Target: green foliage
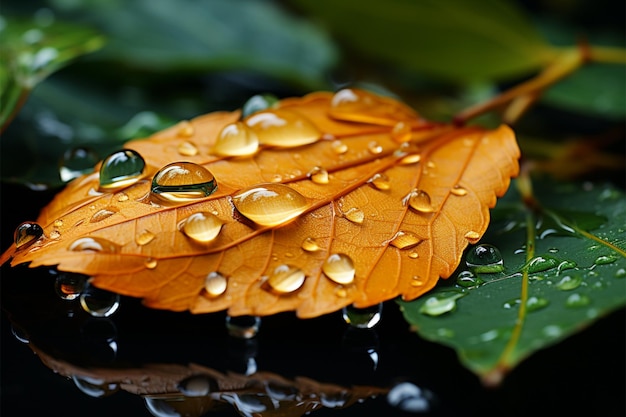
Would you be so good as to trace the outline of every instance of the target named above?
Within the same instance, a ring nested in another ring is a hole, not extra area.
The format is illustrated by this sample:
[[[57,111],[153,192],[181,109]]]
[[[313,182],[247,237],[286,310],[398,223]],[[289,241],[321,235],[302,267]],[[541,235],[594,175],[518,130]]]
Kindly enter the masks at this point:
[[[487,380],[499,377],[501,371],[509,369],[538,349],[555,343],[626,303],[626,200],[623,193],[609,185],[582,188],[571,184],[557,184],[549,182],[538,187],[535,197],[542,206],[533,213],[523,204],[519,193],[513,186],[493,211],[493,221],[480,244],[491,244],[499,250],[504,267],[501,272],[479,272],[477,265],[460,267],[456,274],[424,297],[411,302],[401,302],[405,317],[423,337],[454,347],[464,364]],[[477,246],[468,249],[467,258],[474,256]]]

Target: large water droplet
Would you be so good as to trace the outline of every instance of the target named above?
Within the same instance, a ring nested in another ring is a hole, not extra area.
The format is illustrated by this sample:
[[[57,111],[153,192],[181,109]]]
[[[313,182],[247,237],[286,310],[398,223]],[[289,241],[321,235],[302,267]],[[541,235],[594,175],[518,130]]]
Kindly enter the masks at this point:
[[[344,217],[353,223],[360,224],[362,224],[364,220],[365,216],[364,212],[360,209],[355,207],[352,207],[343,213]]]
[[[99,183],[101,189],[106,190],[116,189],[128,186],[134,183],[140,179],[143,173],[145,166],[145,161],[135,150],[122,150],[113,153],[104,159],[100,168]]]
[[[317,184],[328,184],[329,182],[329,175],[328,171],[321,167],[317,166],[316,166],[307,174],[311,180],[312,181]]]
[[[259,138],[255,132],[243,122],[236,122],[225,126],[219,133],[215,144],[213,148],[213,152],[219,155],[228,156],[247,156],[252,155],[257,152],[259,145]]]
[[[549,301],[545,298],[536,296],[531,296],[527,299],[526,303],[526,307],[529,312],[537,311],[538,310],[546,307],[549,305]]]
[[[317,251],[321,249],[318,243],[314,238],[310,237],[309,237],[305,239],[304,239],[301,245],[302,249],[308,252],[313,252]]]
[[[419,311],[424,314],[431,316],[439,316],[445,313],[453,311],[456,307],[456,300],[464,296],[465,294],[461,292],[449,291],[443,291],[427,298]]]
[[[411,232],[402,230],[397,232],[393,239],[391,240],[390,244],[395,247],[401,249],[406,249],[414,247],[422,241],[417,235]]]
[[[226,327],[229,335],[236,338],[243,339],[250,339],[257,335],[261,324],[261,319],[256,316],[229,316],[226,317]]]
[[[556,258],[548,256],[537,256],[529,261],[528,266],[528,272],[531,273],[542,272],[550,269],[555,268],[559,265],[559,261]]]
[[[65,152],[59,166],[59,173],[60,177],[63,182],[68,182],[86,173],[91,172],[96,164],[99,160],[99,158],[95,152],[90,149],[82,147],[76,147]]]
[[[502,272],[504,269],[502,256],[499,250],[494,246],[486,244],[482,244],[477,246],[476,246],[469,251],[466,257],[466,264],[474,273],[493,273]]]
[[[329,256],[324,263],[322,267],[324,274],[333,281],[339,284],[350,284],[354,281],[355,275],[355,269],[353,260],[348,255],[341,253],[336,253]]]
[[[57,294],[61,299],[71,301],[79,297],[86,285],[87,277],[81,274],[65,272],[61,272],[56,278],[55,283],[55,290]]]
[[[274,226],[288,222],[304,212],[309,206],[307,199],[298,192],[286,185],[269,183],[255,186],[242,191],[233,197],[233,203],[239,213],[260,225],[267,226]]]
[[[261,144],[283,147],[293,147],[300,146],[316,142],[321,137],[322,133],[316,128],[314,124],[303,116],[287,110],[281,109],[258,112],[252,115],[245,120],[246,124],[255,131]]]
[[[16,249],[21,249],[29,246],[42,237],[43,237],[44,233],[43,229],[38,223],[34,222],[22,222],[16,229],[14,233],[14,242],[16,246]]]
[[[216,216],[208,212],[199,212],[191,215],[179,223],[178,227],[186,236],[199,243],[208,243],[214,240],[219,234],[224,223]]]
[[[408,195],[403,198],[403,205],[408,203],[410,207],[419,212],[424,213],[430,213],[435,211],[431,204],[430,195],[426,192],[422,190],[414,189]]]
[[[72,242],[68,248],[69,251],[89,251],[93,252],[114,253],[118,252],[120,246],[110,241],[102,238],[96,237],[84,237],[76,239]]]
[[[251,97],[246,101],[242,107],[242,118],[245,118],[255,113],[272,108],[278,101],[277,97],[271,94],[259,94]]]
[[[384,191],[389,190],[391,187],[391,182],[388,176],[383,173],[377,173],[367,182],[370,184],[375,188],[379,190]]]
[[[182,394],[188,397],[203,397],[219,390],[219,386],[216,379],[208,375],[193,375],[180,381],[177,387]]]
[[[383,303],[376,304],[378,305],[365,308],[357,308],[351,305],[347,306],[342,309],[342,316],[346,323],[347,323],[354,327],[359,328],[368,329],[372,328],[377,324],[378,324],[382,316]]]
[[[565,301],[566,306],[575,308],[588,306],[591,302],[591,300],[588,296],[584,294],[574,293],[567,297],[566,302]]]
[[[95,317],[110,317],[119,308],[120,302],[120,295],[112,292],[108,291],[89,285],[88,284],[80,295],[80,303],[84,311]]]
[[[582,277],[579,275],[570,276],[572,275],[567,275],[562,277],[560,281],[555,286],[561,290],[567,291],[575,289],[579,287],[582,283]]]
[[[217,297],[225,293],[227,289],[228,280],[225,276],[218,272],[214,271],[214,272],[209,273],[205,279],[204,287],[206,294],[210,297]]]
[[[461,271],[457,276],[456,280],[456,284],[462,287],[467,288],[474,288],[480,286],[485,282],[481,278],[477,276],[471,271]]]
[[[96,223],[104,220],[119,212],[119,209],[115,207],[111,206],[108,206],[102,209],[101,209],[94,213],[90,219],[91,224],[92,223]]]
[[[191,201],[203,198],[212,194],[217,188],[217,183],[212,173],[201,165],[189,162],[176,162],[167,165],[159,170],[153,179],[151,192],[152,198],[157,203],[177,203]]]
[[[285,294],[294,292],[301,288],[305,281],[305,273],[299,268],[286,264],[277,266],[267,279],[265,283],[268,290],[278,294]]]

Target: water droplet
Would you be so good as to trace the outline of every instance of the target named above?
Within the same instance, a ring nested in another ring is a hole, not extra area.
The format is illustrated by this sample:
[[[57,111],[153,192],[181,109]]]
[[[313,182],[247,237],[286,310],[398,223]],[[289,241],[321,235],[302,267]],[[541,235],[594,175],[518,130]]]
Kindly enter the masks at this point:
[[[193,375],[180,381],[177,387],[180,392],[187,397],[203,397],[220,390],[216,379],[208,375]]]
[[[567,291],[575,289],[579,287],[583,281],[581,276],[577,275],[574,276],[568,275],[562,277],[560,281],[555,286],[561,290]]]
[[[283,147],[293,147],[300,146],[316,142],[320,138],[322,134],[313,123],[304,117],[296,113],[281,108],[276,110],[269,110],[256,113],[247,118],[244,122],[256,133],[261,144]]]
[[[230,336],[241,339],[250,339],[256,336],[259,330],[261,323],[261,319],[256,316],[230,316],[229,314],[226,318],[226,327]]]
[[[105,220],[120,211],[115,207],[109,206],[99,210],[93,214],[90,220],[91,223],[96,223]]]
[[[219,234],[224,223],[216,216],[208,212],[199,212],[191,215],[179,223],[178,227],[186,236],[199,243],[208,243],[213,241]]]
[[[243,122],[236,122],[225,126],[219,133],[215,144],[213,148],[213,152],[219,155],[228,156],[248,156],[256,153],[259,146],[259,138],[255,132]]]
[[[364,212],[361,210],[357,208],[354,207],[349,209],[343,213],[344,217],[353,223],[360,224],[362,224],[364,220],[365,216]]]
[[[307,173],[308,176],[314,183],[319,184],[328,184],[329,182],[329,176],[328,171],[321,167],[317,166]]]
[[[60,177],[63,182],[68,182],[84,174],[92,171],[99,159],[98,155],[90,149],[82,147],[75,148],[72,148],[65,152],[60,163],[59,172]]]
[[[459,292],[447,291],[443,291],[429,297],[424,302],[419,311],[423,314],[431,316],[439,316],[445,313],[453,311],[456,307],[456,300],[464,296],[466,294]]]
[[[119,385],[116,383],[109,383],[102,379],[96,377],[72,375],[72,379],[76,387],[82,392],[90,397],[99,398],[105,397],[111,395],[119,390]]]
[[[388,190],[391,188],[391,184],[390,180],[388,176],[382,173],[378,173],[368,180],[368,183],[372,185],[375,188],[379,190],[384,191]]]
[[[419,387],[412,383],[408,382],[402,382],[390,389],[387,395],[387,400],[390,405],[404,412],[412,414],[419,414],[428,412],[430,410],[433,394],[429,391],[420,389]]]
[[[548,306],[549,302],[548,300],[542,297],[535,296],[531,296],[527,299],[526,303],[526,307],[529,312],[531,312],[536,311],[545,307]]]
[[[87,285],[79,297],[81,305],[84,311],[95,317],[110,317],[119,308],[120,302],[120,295],[115,293],[98,288],[87,284]]]
[[[260,225],[267,226],[274,226],[288,222],[303,213],[309,207],[309,203],[305,197],[295,190],[286,185],[280,184],[264,184],[251,187],[233,196],[233,203],[239,213]]]
[[[54,240],[58,240],[61,236],[61,234],[58,230],[54,230],[50,232],[49,238]]]
[[[480,286],[485,282],[481,278],[476,276],[472,271],[465,271],[461,271],[457,276],[456,280],[456,284],[462,287],[467,288],[474,288]]]
[[[345,285],[350,284],[354,281],[355,275],[355,269],[353,260],[348,255],[341,253],[336,253],[329,256],[323,264],[322,269],[325,275],[334,282]]]
[[[344,287],[338,286],[335,291],[335,295],[338,297],[343,298],[347,297],[348,294],[346,289]]]
[[[85,275],[74,273],[62,272],[56,277],[55,284],[55,290],[57,294],[61,299],[70,301],[78,298],[85,287],[87,278]]]
[[[271,94],[259,94],[251,97],[246,101],[242,107],[242,118],[246,118],[255,113],[272,108],[278,101],[277,97]]]
[[[392,138],[395,142],[400,143],[408,142],[411,138],[411,130],[410,126],[406,123],[402,122],[399,122],[392,128],[391,135]]]
[[[102,238],[96,237],[84,237],[76,239],[72,242],[68,248],[69,251],[86,251],[108,253],[116,253],[119,249],[118,245],[108,240]]]
[[[603,256],[599,256],[595,259],[594,264],[599,265],[604,265],[613,263],[617,260],[617,256],[613,255],[601,255]]]
[[[411,232],[402,230],[397,232],[393,239],[391,240],[390,244],[395,247],[401,249],[406,249],[414,247],[422,241],[417,235]]]
[[[458,196],[464,196],[468,194],[468,190],[458,185],[456,185],[450,190],[451,194]]]
[[[576,262],[567,260],[564,260],[559,263],[557,267],[557,275],[561,273],[562,271],[575,268],[577,266]]]
[[[127,194],[123,193],[119,193],[117,200],[119,202],[124,202],[129,200],[129,198]]]
[[[378,305],[365,308],[357,308],[353,306],[347,306],[342,309],[342,316],[345,322],[356,328],[369,329],[373,328],[377,324],[378,324],[382,316],[383,303],[376,304]]]
[[[305,281],[306,276],[301,269],[287,264],[277,266],[264,284],[266,284],[266,288],[275,293],[280,294],[285,294],[294,292],[301,288]]]
[[[59,219],[55,220],[53,224],[55,228],[56,227],[59,228],[63,226],[64,224],[63,220]]]
[[[333,140],[331,143],[331,147],[334,153],[338,154],[339,155],[346,153],[348,150],[348,146],[343,142],[339,140]]]
[[[194,127],[191,123],[187,121],[184,121],[180,123],[182,125],[178,131],[177,134],[178,137],[191,137],[195,134],[195,130]]]
[[[430,195],[426,192],[421,190],[413,189],[408,195],[404,197],[403,202],[405,205],[408,203],[410,207],[419,212],[424,213],[430,213],[435,211],[431,204]]]
[[[521,303],[521,299],[519,298],[516,298],[509,300],[504,303],[503,306],[506,309],[511,309],[520,305]]]
[[[615,277],[618,278],[625,278],[626,276],[626,269],[624,268],[619,268],[615,273]]]
[[[225,293],[227,289],[228,282],[226,277],[219,272],[213,271],[206,276],[204,285],[204,289],[209,297],[217,297]]]
[[[382,153],[383,149],[383,147],[376,142],[374,141],[370,142],[369,141],[368,148],[369,152],[375,155]]]
[[[135,241],[137,245],[142,246],[146,245],[154,240],[156,236],[155,234],[148,230],[144,229],[135,236]]]
[[[503,259],[499,250],[494,246],[486,244],[481,244],[474,247],[467,253],[466,260],[466,264],[474,273],[496,273],[504,271]]]
[[[464,236],[468,241],[469,243],[474,244],[479,241],[479,240],[481,236],[478,232],[474,231],[468,231]]]
[[[420,162],[421,158],[421,154],[417,153],[413,153],[403,157],[399,162],[403,165],[407,165],[414,164]]]
[[[545,271],[556,267],[559,265],[559,261],[555,258],[548,256],[537,256],[529,261],[528,266],[528,272],[533,273]]]
[[[155,269],[158,265],[158,260],[153,258],[147,258],[144,263],[144,266],[148,269]]]
[[[307,237],[302,243],[301,245],[302,249],[308,252],[313,252],[317,251],[321,249],[318,243],[315,239],[311,237]]]
[[[584,294],[574,293],[567,297],[566,302],[565,301],[566,306],[575,308],[588,306],[591,302],[590,298],[586,295]]]
[[[183,141],[178,145],[177,150],[180,155],[187,156],[194,156],[198,154],[198,148],[192,143],[188,141]]]
[[[140,179],[143,173],[145,166],[145,161],[135,150],[121,150],[111,154],[104,159],[100,168],[100,172],[99,179],[100,189],[109,190],[125,187],[134,183]]]
[[[417,259],[419,256],[418,252],[414,251],[411,251],[408,255],[409,258],[413,259]]]
[[[217,183],[212,173],[201,165],[189,162],[176,162],[167,165],[159,170],[154,177],[152,183],[151,194],[156,203],[174,203],[185,202],[200,199],[211,195],[217,188]]]
[[[31,245],[39,239],[44,236],[44,232],[42,227],[38,223],[34,222],[22,222],[16,229],[14,233],[14,242],[16,246],[16,249],[21,249]]]

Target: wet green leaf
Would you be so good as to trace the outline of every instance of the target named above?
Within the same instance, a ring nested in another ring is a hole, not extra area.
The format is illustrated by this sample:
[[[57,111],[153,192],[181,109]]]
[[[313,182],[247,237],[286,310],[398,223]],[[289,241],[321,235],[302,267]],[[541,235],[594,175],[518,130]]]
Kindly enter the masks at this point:
[[[434,77],[463,82],[517,76],[540,68],[553,57],[554,51],[539,34],[520,9],[512,1],[492,0],[485,1],[459,0],[446,1],[426,0],[417,1],[405,0],[392,0],[384,3],[349,0],[338,2],[326,0],[312,1],[292,0],[302,9],[320,18],[338,37],[367,56],[385,60],[408,70],[426,73]]]
[[[482,273],[464,265],[449,279],[441,282],[432,292],[412,302],[401,302],[405,317],[422,337],[456,348],[462,362],[489,383],[497,383],[505,372],[539,349],[551,345],[576,332],[615,309],[626,304],[626,199],[623,192],[608,185],[599,186],[547,183],[539,180],[534,195],[542,206],[538,213],[527,212],[514,185],[493,211],[493,222],[479,244],[490,244],[498,248],[503,260],[504,272]],[[451,291],[461,292],[463,296],[454,298],[455,306],[447,312],[437,315],[427,315],[429,299],[442,297]],[[476,286],[467,285],[471,276],[475,277]],[[533,245],[535,253],[528,257],[528,248]],[[476,251],[477,245],[467,250]]]

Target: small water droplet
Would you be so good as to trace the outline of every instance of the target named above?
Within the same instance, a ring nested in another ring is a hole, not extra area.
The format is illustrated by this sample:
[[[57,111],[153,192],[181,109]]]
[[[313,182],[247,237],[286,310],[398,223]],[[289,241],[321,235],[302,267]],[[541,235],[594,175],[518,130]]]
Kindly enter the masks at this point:
[[[375,155],[382,153],[383,149],[383,148],[381,145],[374,141],[370,142],[369,141],[368,148],[369,152]]]
[[[285,223],[295,218],[304,212],[309,206],[308,200],[297,191],[286,185],[268,183],[254,186],[240,192],[233,197],[233,203],[236,209],[244,216],[260,225],[267,226],[274,226]]]
[[[63,220],[59,219],[55,220],[53,224],[55,228],[56,227],[59,228],[63,226],[64,224]]]
[[[135,241],[137,245],[142,246],[146,245],[151,242],[155,239],[156,235],[150,231],[146,229],[144,229],[135,236]]]
[[[479,240],[481,236],[478,232],[474,231],[468,231],[464,236],[468,241],[469,243],[473,244],[479,241]]]
[[[219,385],[215,378],[208,375],[204,375],[193,375],[182,380],[177,386],[178,390],[187,397],[205,397],[212,393],[219,391]]]
[[[328,171],[321,167],[317,166],[307,173],[308,176],[314,183],[319,184],[328,184],[329,182],[329,175]]]
[[[558,253],[559,251],[559,249],[557,248],[552,248],[548,249],[548,252],[551,253]]]
[[[69,251],[86,251],[91,252],[114,253],[118,252],[120,246],[110,241],[102,238],[96,237],[84,237],[76,239],[72,242],[68,248]]]
[[[306,237],[308,238],[304,239],[301,245],[302,249],[308,252],[313,252],[317,251],[321,249],[318,243],[315,239],[311,237]]]
[[[414,251],[410,251],[412,252],[409,252],[408,257],[412,259],[417,259],[419,256],[418,252]]]
[[[475,273],[496,273],[504,271],[503,259],[501,253],[495,246],[487,244],[481,244],[470,249],[466,256],[466,265]]]
[[[337,287],[335,291],[335,295],[338,297],[343,298],[347,297],[348,294],[346,289],[344,287],[340,286],[338,287]]]
[[[219,133],[215,144],[213,148],[213,153],[224,156],[248,156],[256,153],[259,146],[259,138],[255,132],[243,122],[236,122],[225,126]]]
[[[194,156],[198,154],[198,148],[192,143],[188,141],[183,141],[178,145],[177,150],[180,155],[187,156]]]
[[[391,187],[391,182],[388,176],[383,173],[378,173],[368,180],[368,183],[372,185],[375,189],[383,191],[389,190]]]
[[[261,320],[260,317],[254,316],[232,316],[228,315],[226,318],[226,327],[229,335],[236,338],[243,339],[251,339],[257,335],[261,324]]]
[[[129,200],[129,199],[128,195],[122,192],[123,193],[119,193],[117,199],[118,202],[124,202]]]
[[[362,224],[364,220],[365,216],[364,212],[360,209],[359,209],[355,207],[349,209],[343,213],[344,217],[353,223],[360,224]]]
[[[65,152],[59,166],[59,173],[60,177],[63,182],[68,182],[84,174],[92,171],[99,159],[98,155],[92,149],[81,147],[76,147]]]
[[[579,287],[582,283],[582,277],[578,275],[570,276],[572,275],[567,275],[562,277],[558,283],[556,283],[556,287],[561,290],[567,291],[575,289]]]
[[[354,327],[364,329],[371,329],[377,324],[378,324],[382,316],[383,303],[376,304],[378,305],[365,308],[357,308],[351,305],[347,306],[342,309],[342,316],[346,323],[347,323]]]
[[[556,267],[559,265],[559,261],[555,258],[548,256],[536,256],[528,262],[528,272],[531,273],[542,272]]]
[[[185,138],[191,137],[195,134],[195,130],[192,124],[188,121],[183,121],[182,123],[181,121],[181,126],[177,133],[178,138],[179,137],[187,137]]]
[[[480,286],[485,282],[481,278],[477,276],[471,271],[461,271],[457,276],[456,280],[456,284],[462,287],[467,288],[474,288]]]
[[[92,223],[96,223],[104,220],[112,216],[118,212],[120,211],[116,207],[108,206],[95,212],[90,219],[91,224]]]
[[[266,284],[266,288],[272,292],[279,294],[285,294],[292,293],[301,288],[305,281],[306,276],[301,269],[287,264],[277,266],[267,279]]]
[[[567,260],[564,260],[559,263],[557,267],[557,275],[561,273],[562,271],[575,268],[577,266],[576,262]]]
[[[591,302],[590,298],[587,295],[583,294],[576,293],[572,294],[567,298],[565,303],[567,307],[571,307],[575,308],[588,306]]]
[[[155,269],[158,265],[158,260],[153,258],[147,258],[144,263],[144,266],[148,269]]]
[[[625,278],[626,276],[626,269],[624,268],[619,268],[615,273],[615,277],[618,278]]]
[[[424,213],[430,213],[435,211],[431,204],[431,200],[430,195],[426,192],[422,190],[414,189],[408,195],[404,197],[403,202],[404,206],[408,203],[410,207],[419,212]]]
[[[209,273],[205,279],[204,289],[209,297],[217,297],[225,293],[227,289],[228,282],[226,277],[217,271],[212,271],[214,272]]]
[[[393,239],[391,240],[390,244],[395,247],[401,249],[406,249],[414,247],[422,241],[417,235],[411,232],[402,230],[397,232]]]
[[[65,272],[61,272],[56,278],[55,283],[55,290],[57,294],[61,299],[71,301],[79,297],[86,285],[87,277],[81,274]]]
[[[53,230],[49,235],[49,238],[53,240],[57,240],[61,237],[61,233],[57,230]]]
[[[439,316],[445,313],[453,311],[456,307],[456,300],[466,295],[462,292],[444,291],[428,297],[420,309],[420,313],[432,316]]]
[[[392,129],[391,136],[394,141],[398,143],[402,143],[410,141],[411,137],[411,130],[410,126],[406,123],[402,122],[398,122]]]
[[[189,162],[176,162],[167,165],[159,170],[155,175],[152,182],[151,193],[151,198],[157,203],[163,203],[167,204],[191,201],[207,197],[213,193],[217,188],[217,183],[212,173],[201,165]]]
[[[504,303],[503,306],[506,309],[511,309],[517,307],[521,304],[521,299],[519,298],[516,298],[509,300]]]
[[[420,162],[421,158],[421,154],[417,153],[413,153],[405,156],[398,162],[403,165],[407,165],[414,164]]]
[[[526,300],[526,305],[527,311],[531,312],[536,311],[545,307],[548,306],[549,302],[546,298],[535,296],[531,296]]]
[[[14,233],[14,242],[16,246],[16,249],[21,249],[31,245],[39,239],[44,236],[44,232],[42,227],[38,223],[34,222],[22,222],[16,229]]]
[[[348,255],[341,253],[336,253],[329,256],[325,261],[322,267],[323,272],[328,278],[337,283],[346,285],[353,283],[355,276],[355,269],[353,260]]]
[[[179,223],[178,227],[186,236],[199,243],[209,243],[216,239],[224,223],[216,216],[208,212],[199,212],[191,215]]]
[[[277,109],[258,112],[248,117],[244,122],[256,133],[261,144],[283,147],[293,147],[300,146],[316,142],[323,135],[313,123],[301,115],[284,109]]]
[[[339,154],[337,155],[345,154],[348,150],[348,146],[343,142],[339,140],[333,140],[331,143],[331,147],[334,153]]]
[[[111,190],[126,187],[138,181],[143,174],[145,163],[144,159],[135,150],[121,150],[111,154],[104,159],[100,168],[99,183],[101,190]]]
[[[468,190],[461,186],[457,185],[450,190],[451,194],[452,194],[456,196],[464,196],[468,194]]]
[[[602,255],[598,257],[594,260],[594,264],[597,265],[604,265],[613,263],[617,260],[617,256],[613,255]]]
[[[97,288],[88,284],[87,285],[79,297],[81,305],[84,311],[95,317],[110,317],[119,308],[120,302],[120,295],[112,292]]]
[[[242,109],[242,118],[248,117],[255,113],[272,108],[278,102],[278,98],[271,94],[259,94],[251,97],[243,104]]]
[[[420,287],[424,285],[425,283],[425,281],[418,275],[413,275],[410,284],[412,287]]]

